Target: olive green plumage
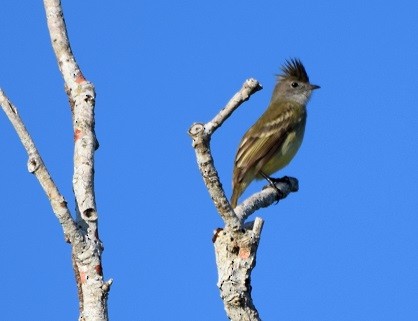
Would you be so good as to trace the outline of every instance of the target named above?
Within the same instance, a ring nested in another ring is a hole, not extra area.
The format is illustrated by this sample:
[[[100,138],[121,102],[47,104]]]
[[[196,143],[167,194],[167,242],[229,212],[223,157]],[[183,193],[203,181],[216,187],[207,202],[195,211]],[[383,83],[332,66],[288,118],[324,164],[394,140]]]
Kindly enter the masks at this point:
[[[232,208],[236,207],[238,199],[254,179],[261,179],[265,176],[269,176],[284,167],[291,161],[301,145],[304,135],[306,120],[306,105],[311,95],[312,91],[321,87],[309,84],[309,79],[303,64],[297,59],[291,59],[282,68],[283,74],[279,76],[269,105],[266,111],[244,135],[239,145],[235,159],[233,175],[233,193],[231,199]]]

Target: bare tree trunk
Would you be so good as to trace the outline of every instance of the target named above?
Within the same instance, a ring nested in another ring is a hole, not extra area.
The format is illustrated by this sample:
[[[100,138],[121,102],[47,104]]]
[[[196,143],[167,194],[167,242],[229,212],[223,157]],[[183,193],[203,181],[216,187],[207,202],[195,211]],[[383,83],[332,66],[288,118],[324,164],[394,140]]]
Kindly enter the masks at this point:
[[[251,298],[251,273],[256,263],[256,255],[263,225],[263,219],[257,217],[253,222],[245,223],[246,219],[258,209],[269,206],[276,201],[285,197],[291,192],[298,191],[298,181],[294,178],[289,178],[285,182],[275,183],[276,188],[281,191],[279,196],[275,188],[268,186],[260,192],[255,194],[233,209],[226,197],[216,170],[210,150],[210,141],[212,135],[232,113],[236,109],[253,94],[262,88],[258,81],[249,78],[244,84],[242,88],[214,118],[206,124],[198,123],[193,124],[189,130],[189,134],[192,138],[198,165],[205,184],[217,210],[224,222],[225,226],[216,230],[213,239],[215,250],[218,273],[218,285],[228,318],[234,321],[257,321],[261,320]]]
[[[94,190],[94,152],[99,146],[94,132],[95,121],[94,117],[95,97],[94,85],[86,80],[77,64],[71,49],[68,37],[60,0],[44,0],[44,4],[51,41],[65,85],[65,89],[68,96],[72,113],[74,134],[74,163],[73,186],[76,201],[75,220],[72,216],[66,202],[51,177],[35,145],[18,113],[16,108],[0,88],[0,105],[10,120],[28,154],[28,170],[35,175],[50,201],[52,209],[63,229],[66,241],[71,244],[73,265],[77,282],[80,312],[79,321],[108,320],[107,300],[112,280],[105,282],[103,278],[103,270],[101,261],[102,243],[99,238],[98,227],[98,216],[96,206]]]

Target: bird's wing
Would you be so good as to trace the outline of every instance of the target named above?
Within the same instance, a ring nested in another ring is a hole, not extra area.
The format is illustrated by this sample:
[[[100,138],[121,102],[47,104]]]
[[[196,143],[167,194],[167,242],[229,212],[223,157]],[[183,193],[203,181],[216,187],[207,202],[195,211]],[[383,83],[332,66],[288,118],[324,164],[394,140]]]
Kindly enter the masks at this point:
[[[254,169],[256,174],[275,154],[281,147],[286,139],[287,135],[285,134],[292,132],[297,125],[294,118],[295,116],[292,106],[286,106],[276,117],[272,117],[266,113],[260,118],[254,126],[249,129],[248,133],[241,142],[236,155],[235,164],[236,171],[237,176],[235,177],[237,182],[241,181],[249,170]],[[273,118],[268,122],[264,121],[265,117]],[[266,122],[261,127],[257,124]]]

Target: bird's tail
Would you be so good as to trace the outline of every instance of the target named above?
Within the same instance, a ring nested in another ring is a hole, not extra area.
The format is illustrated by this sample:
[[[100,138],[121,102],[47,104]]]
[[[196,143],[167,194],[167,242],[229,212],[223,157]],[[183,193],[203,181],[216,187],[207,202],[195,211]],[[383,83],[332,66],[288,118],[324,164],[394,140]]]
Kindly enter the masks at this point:
[[[251,180],[245,179],[241,181],[234,181],[233,186],[233,190],[230,202],[233,209],[234,208],[237,206],[237,205],[239,197],[241,196],[249,184],[249,183],[253,178],[253,176]]]
[[[232,208],[234,208],[238,205],[237,204],[239,196],[238,191],[235,189],[234,188],[233,193],[231,197],[230,203],[231,203]]]
[[[235,208],[237,205],[239,197],[242,195],[245,189],[248,184],[242,183],[236,183],[238,184],[234,184],[231,199],[230,201],[232,208]]]

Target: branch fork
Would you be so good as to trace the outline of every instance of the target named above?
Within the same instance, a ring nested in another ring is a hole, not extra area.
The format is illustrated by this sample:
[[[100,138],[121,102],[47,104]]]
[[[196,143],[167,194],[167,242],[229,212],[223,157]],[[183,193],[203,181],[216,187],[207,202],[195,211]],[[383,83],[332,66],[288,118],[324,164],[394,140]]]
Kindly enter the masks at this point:
[[[216,229],[212,238],[215,248],[216,261],[218,270],[218,285],[228,318],[234,321],[256,321],[261,320],[251,298],[251,274],[256,262],[256,254],[264,221],[257,216],[253,222],[245,222],[252,213],[261,208],[269,206],[280,199],[284,198],[291,192],[298,191],[298,181],[294,178],[290,178],[284,182],[275,183],[275,188],[268,185],[261,191],[253,195],[233,209],[226,196],[216,169],[210,148],[211,135],[228,119],[235,110],[253,94],[263,88],[256,79],[247,79],[241,89],[234,95],[223,109],[210,121],[206,123],[193,123],[188,132],[192,140],[192,147],[194,148],[199,169],[205,184],[219,214],[224,222],[225,227]]]
[[[98,146],[94,129],[95,123],[94,119],[95,93],[93,84],[86,80],[81,71],[71,50],[60,0],[44,0],[44,4],[51,41],[60,71],[64,80],[64,86],[68,96],[72,113],[74,134],[74,163],[73,186],[76,203],[76,219],[73,218],[64,197],[62,196],[47,169],[35,145],[18,113],[16,108],[0,88],[0,105],[15,129],[28,155],[27,167],[29,172],[35,175],[50,201],[52,209],[61,225],[67,242],[71,244],[73,263],[79,296],[79,305],[80,309],[79,320],[87,321],[94,320],[108,320],[107,299],[112,282],[103,280],[101,257],[103,246],[99,238],[97,222],[98,218],[95,200],[94,187],[94,153]]]

